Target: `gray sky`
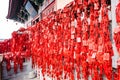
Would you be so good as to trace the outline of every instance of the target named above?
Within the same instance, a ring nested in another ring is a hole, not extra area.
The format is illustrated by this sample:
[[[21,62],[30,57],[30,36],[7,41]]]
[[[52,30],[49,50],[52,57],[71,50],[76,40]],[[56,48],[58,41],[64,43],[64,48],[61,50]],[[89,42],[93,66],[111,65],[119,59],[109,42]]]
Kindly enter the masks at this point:
[[[2,2],[0,4],[0,39],[7,39],[11,37],[11,34],[12,32],[17,30],[21,27],[23,27],[23,25],[19,23],[18,22],[16,26],[16,22],[12,20],[8,20],[8,22],[6,18],[8,12],[9,0],[2,0]]]

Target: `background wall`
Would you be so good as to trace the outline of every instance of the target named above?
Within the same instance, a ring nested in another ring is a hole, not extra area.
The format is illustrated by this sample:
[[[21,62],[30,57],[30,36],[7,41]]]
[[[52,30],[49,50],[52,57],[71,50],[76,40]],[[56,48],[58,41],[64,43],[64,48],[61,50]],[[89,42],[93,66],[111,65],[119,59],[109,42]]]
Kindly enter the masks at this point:
[[[57,11],[59,9],[63,9],[65,5],[72,1],[75,1],[73,0],[56,0],[56,5]]]

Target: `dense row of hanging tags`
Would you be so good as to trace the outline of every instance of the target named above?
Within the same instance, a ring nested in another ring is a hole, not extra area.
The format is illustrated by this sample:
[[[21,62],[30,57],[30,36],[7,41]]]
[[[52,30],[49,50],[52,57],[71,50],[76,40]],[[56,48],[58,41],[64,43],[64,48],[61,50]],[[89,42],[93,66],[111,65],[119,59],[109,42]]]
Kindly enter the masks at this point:
[[[51,14],[34,25],[26,29],[22,28],[17,31],[13,32],[12,37],[10,40],[11,46],[11,50],[9,53],[5,54],[5,59],[7,63],[7,68],[9,72],[10,68],[10,61],[14,61],[14,70],[16,73],[19,66],[22,71],[23,67],[23,58],[27,58],[32,57],[32,61],[33,69],[36,65],[37,66],[42,69],[42,73],[44,77],[46,74],[52,78],[54,78],[57,80],[65,79],[74,80],[75,78],[75,71],[77,76],[77,80],[88,80],[88,77],[91,76],[92,80],[103,80],[103,76],[104,76],[109,80],[113,78],[115,79],[113,80],[119,80],[120,78],[120,69],[118,64],[118,70],[114,72],[112,68],[112,58],[113,54],[112,45],[110,38],[110,19],[108,14],[109,8],[108,9],[109,4],[107,4],[109,0],[74,0],[74,1],[66,5],[63,10],[59,10],[51,13]],[[114,33],[115,35],[114,37],[117,48],[120,53],[120,44],[119,42],[120,30],[116,29]],[[116,13],[118,17],[117,11],[118,13],[120,9],[116,9]]]

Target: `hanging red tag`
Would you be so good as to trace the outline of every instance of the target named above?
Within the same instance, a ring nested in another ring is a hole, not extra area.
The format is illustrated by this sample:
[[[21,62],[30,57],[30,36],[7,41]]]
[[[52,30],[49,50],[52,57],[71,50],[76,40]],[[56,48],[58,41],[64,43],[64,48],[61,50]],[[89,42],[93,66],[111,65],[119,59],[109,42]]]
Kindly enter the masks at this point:
[[[87,40],[82,40],[83,46],[88,46],[88,44]]]
[[[71,23],[72,28],[74,25],[75,27],[75,22],[73,20]]]
[[[97,44],[93,44],[93,51],[97,51]]]
[[[109,53],[104,53],[103,58],[103,60],[109,60],[109,56],[110,57]]]
[[[95,2],[94,5],[94,10],[99,10],[99,2]]]
[[[91,43],[89,43],[89,50],[92,50],[93,48],[93,44]]]
[[[74,39],[75,37],[73,33],[71,36],[71,39]]]
[[[103,47],[104,46],[100,45],[98,47],[98,52],[103,52]]]
[[[75,27],[72,26],[71,29],[71,34],[74,34],[75,32]]]
[[[79,37],[77,37],[77,42],[81,42],[81,38]]]
[[[95,58],[96,57],[96,53],[93,52],[92,57],[90,58]]]
[[[88,38],[89,50],[91,50],[93,49],[93,42],[91,38],[89,40]]]
[[[76,54],[74,50],[74,54],[73,58],[76,59]]]
[[[116,33],[120,32],[120,27],[118,25],[115,29],[114,27],[114,33]]]
[[[120,1],[117,5],[116,10],[116,19],[117,23],[120,23]]]

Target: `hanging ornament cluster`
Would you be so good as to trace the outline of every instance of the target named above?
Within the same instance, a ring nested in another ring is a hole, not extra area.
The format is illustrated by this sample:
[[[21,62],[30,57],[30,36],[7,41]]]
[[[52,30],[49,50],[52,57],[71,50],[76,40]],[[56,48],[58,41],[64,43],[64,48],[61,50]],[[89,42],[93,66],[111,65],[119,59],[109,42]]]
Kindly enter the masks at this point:
[[[116,47],[119,54],[120,56],[120,25],[117,25],[119,26],[115,28],[114,31],[114,38]],[[120,72],[120,58],[118,58],[117,63],[117,67],[118,69],[116,73],[115,72],[116,75],[114,76],[118,77],[115,79],[118,80],[120,79],[120,74],[119,76]]]
[[[116,7],[116,21],[118,25],[114,30],[114,38],[117,49],[120,55],[120,13],[119,15],[120,11],[120,0]]]
[[[120,1],[119,1],[116,7],[116,22],[119,23],[120,23]]]
[[[10,40],[10,44],[11,44],[8,48],[10,49],[5,52],[4,53],[4,60],[6,61],[6,65],[7,71],[10,71],[11,67],[11,62],[15,63],[14,64],[14,71],[16,74],[19,66],[21,71],[22,71],[23,67],[23,62],[24,58],[25,58],[29,59],[30,55],[30,48],[29,44],[30,46],[28,31],[23,28],[21,28],[17,31],[14,31],[12,34],[12,38]]]
[[[14,71],[16,74],[18,67],[19,66],[20,66],[20,70],[24,69],[23,68],[23,59],[25,58],[29,58],[30,56],[30,49],[29,51],[30,47],[29,44],[30,44],[29,40],[29,36],[27,30],[23,29],[25,28],[20,28],[19,30],[12,33],[12,37],[11,42],[12,46],[11,44],[11,51],[13,54],[12,58],[13,56],[14,67]]]
[[[112,44],[110,40],[110,33],[109,28],[110,24],[108,14],[108,10],[106,2],[108,1],[104,0],[101,1],[97,0],[76,0],[66,5],[63,10],[59,10],[52,13],[47,17],[42,20],[35,25],[31,27],[27,28],[30,30],[31,34],[31,43],[32,63],[34,68],[37,64],[37,66],[42,69],[42,73],[44,77],[46,73],[47,75],[52,77],[53,78],[57,78],[57,80],[69,78],[70,80],[74,80],[75,76],[74,75],[75,70],[77,73],[77,79],[82,79],[80,78],[87,80],[89,76],[91,76],[93,80],[99,79],[102,80],[104,75],[106,76],[108,80],[112,79],[112,61],[111,57],[113,56]]]
[[[120,56],[120,26],[117,26],[114,30],[114,36],[115,44],[117,48],[117,50]]]
[[[10,52],[10,48],[11,44],[10,43],[10,39],[6,39],[2,41],[1,39],[0,44],[0,53]]]
[[[8,71],[9,71],[11,67],[10,66],[10,57],[9,59],[8,54],[6,54],[6,55],[2,53],[6,53],[10,52],[11,51],[10,48],[11,44],[11,40],[10,39],[6,39],[2,41],[0,41],[0,54],[3,54],[5,58],[4,60],[5,60],[7,64],[5,65],[7,65],[6,68]]]
[[[114,38],[115,44],[119,55],[120,57],[120,1],[119,1],[116,7],[116,21],[118,25],[114,30]],[[119,80],[120,78],[120,74],[119,76],[120,72],[120,58],[118,58],[117,62],[117,66],[118,68],[116,73],[115,74],[116,78],[117,76],[116,80]]]

